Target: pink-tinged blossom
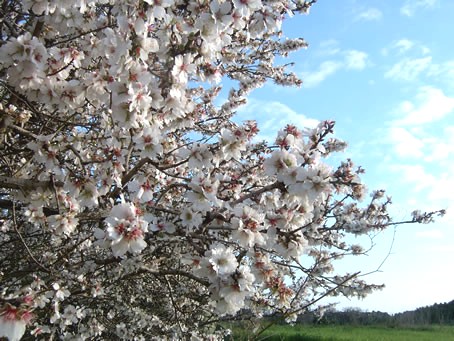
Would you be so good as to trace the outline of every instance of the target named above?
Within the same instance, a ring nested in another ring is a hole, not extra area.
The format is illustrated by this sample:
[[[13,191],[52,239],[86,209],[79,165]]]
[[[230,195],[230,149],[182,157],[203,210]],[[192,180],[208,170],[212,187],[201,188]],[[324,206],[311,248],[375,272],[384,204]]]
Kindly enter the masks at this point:
[[[219,292],[219,295],[222,299],[217,302],[216,307],[217,311],[222,315],[233,315],[243,308],[245,304],[244,301],[249,292],[241,291],[236,283],[231,285],[227,285],[222,287]]]
[[[232,4],[227,1],[225,2],[221,1],[215,0],[210,3],[210,8],[216,21],[222,23],[222,25],[226,27],[228,26],[232,23],[233,19],[231,15],[228,14],[231,13],[232,9]]]
[[[175,225],[173,223],[169,222],[163,221],[157,218],[153,218],[149,226],[149,230],[153,232],[162,232],[171,233],[169,234],[175,233],[176,229]]]
[[[233,28],[234,28],[237,30],[243,30],[246,25],[246,21],[247,17],[242,14],[241,11],[241,10],[236,9],[232,11],[231,15],[233,24]]]
[[[146,157],[155,158],[163,152],[163,148],[161,142],[162,134],[160,130],[155,126],[146,127],[134,136],[134,140],[139,151],[141,151],[140,155],[144,158]]]
[[[55,300],[60,301],[64,301],[66,297],[70,297],[70,293],[68,289],[64,287],[60,286],[60,284],[58,283],[54,283],[52,286],[55,292],[54,294]]]
[[[185,196],[192,206],[192,209],[196,211],[205,212],[209,211],[213,207],[218,207],[222,206],[222,202],[217,198],[217,193],[219,184],[218,180],[211,179],[205,176],[201,173],[196,173],[192,181],[189,185],[190,189],[186,192]]]
[[[188,82],[189,76],[193,74],[196,70],[196,66],[193,62],[193,56],[190,54],[183,55],[179,55],[175,57],[175,62],[174,66],[172,70],[172,74],[176,81],[182,84],[186,84]]]
[[[47,218],[43,211],[43,207],[37,207],[34,205],[30,205],[26,211],[25,209],[24,215],[28,220],[30,223],[38,225],[44,224],[47,220]]]
[[[238,160],[241,158],[241,152],[246,150],[247,136],[245,135],[238,129],[234,131],[227,129],[222,129],[220,139],[221,150],[223,153],[223,157],[227,160],[235,159]]]
[[[61,170],[59,166],[59,162],[57,157],[59,153],[59,149],[57,144],[51,142],[52,136],[39,136],[36,140],[27,144],[27,148],[34,152],[34,159],[39,163],[43,164],[46,169],[50,172],[53,172],[57,174],[61,174]]]
[[[19,341],[22,337],[25,332],[26,326],[30,321],[32,317],[31,312],[27,308],[17,307],[7,303],[0,309],[0,337],[5,337],[11,341]]]
[[[182,148],[179,153],[182,158],[188,158],[188,164],[191,169],[200,169],[207,168],[212,164],[214,155],[210,150],[208,145],[199,143],[195,143],[189,148]]]
[[[310,2],[279,0],[221,0],[199,1],[152,0],[139,1],[89,0],[9,0],[10,9],[3,17],[2,44],[0,48],[0,81],[6,92],[0,105],[2,162],[0,177],[2,197],[0,240],[7,243],[17,240],[13,248],[4,248],[0,254],[4,282],[0,310],[0,331],[14,341],[23,335],[33,309],[34,321],[31,337],[74,339],[224,339],[226,333],[209,325],[220,316],[246,310],[257,317],[278,311],[304,311],[308,302],[318,301],[325,293],[362,296],[379,287],[334,273],[333,260],[348,253],[363,253],[361,245],[351,244],[351,236],[363,236],[394,224],[386,209],[391,202],[380,190],[360,206],[359,200],[365,196],[365,187],[360,180],[361,168],[354,169],[351,161],[343,162],[336,170],[326,166],[325,158],[346,146],[342,141],[330,138],[335,122],[323,121],[313,130],[287,124],[271,142],[256,142],[258,127],[254,120],[239,124],[235,116],[251,92],[270,80],[279,85],[301,85],[300,81],[280,59],[307,45],[303,39],[287,39],[280,30],[283,20],[297,12],[306,12]],[[426,213],[415,211],[410,222],[428,223],[445,211]],[[209,85],[231,78],[229,93],[222,97],[221,85]]]
[[[53,215],[48,217],[47,221],[50,229],[58,235],[62,235],[63,234],[67,236],[71,235],[76,228],[78,224],[78,219],[73,216],[69,214],[63,215],[57,214],[59,215]]]
[[[146,36],[141,36],[143,37],[138,38],[139,47],[137,53],[138,51],[139,58],[143,61],[147,61],[149,57],[149,54],[155,52],[159,51],[159,44],[157,40]],[[149,32],[145,32],[146,35]]]
[[[36,337],[46,333],[50,333],[51,331],[49,327],[48,326],[38,325],[35,324],[36,327],[30,332],[31,335]]]
[[[182,225],[190,230],[192,230],[198,228],[202,224],[203,220],[202,214],[198,212],[195,212],[191,209],[187,207],[183,209],[181,215],[180,214],[181,223]]]
[[[249,16],[252,12],[257,11],[262,8],[262,1],[260,0],[233,0],[234,7],[244,16]]]
[[[46,15],[53,13],[54,11],[55,13],[56,6],[57,5],[47,0],[24,0],[23,5],[25,10],[30,10],[37,15],[47,14]]]
[[[276,273],[276,269],[270,260],[267,254],[262,253],[258,252],[254,252],[251,256],[253,260],[252,265],[251,271],[254,275],[258,283],[265,283]]]
[[[254,231],[245,227],[241,226],[236,230],[232,232],[232,240],[233,240],[239,243],[239,245],[244,246],[242,247],[249,248],[255,246],[253,245],[257,245],[259,246],[264,245],[267,237],[266,234],[263,234],[257,231]]]
[[[226,247],[222,244],[217,244],[212,246],[210,250],[205,253],[205,258],[208,262],[211,270],[215,272],[218,276],[223,277],[227,276],[231,274],[237,269],[238,263],[236,259],[232,247]]]
[[[199,212],[204,213],[210,211],[212,203],[206,198],[202,190],[198,188],[195,189],[190,191],[185,192],[185,196],[187,200],[191,205],[193,209]],[[196,186],[191,186],[194,187]]]
[[[309,244],[307,240],[304,236],[300,231],[292,233],[290,239],[287,234],[282,233],[277,229],[273,226],[267,230],[269,246],[273,245],[273,247],[280,255],[286,259],[290,259],[293,257],[297,258],[303,255],[308,249]]]
[[[73,305],[69,305],[67,306],[66,306],[62,315],[62,320],[65,325],[69,325],[76,324],[79,320],[83,318],[85,314],[84,315],[83,309],[79,308],[77,308]]]
[[[297,158],[295,155],[285,150],[277,150],[272,153],[271,157],[267,158],[265,162],[264,161],[264,166],[266,174],[271,175],[281,175],[285,177],[285,173],[291,171],[298,165]]]
[[[246,205],[240,204],[235,207],[234,212],[235,216],[232,220],[232,226],[234,229],[232,236],[233,240],[237,241],[241,246],[246,247],[252,247],[255,245],[264,245],[265,243],[266,234],[261,232],[264,228],[263,221],[265,216],[263,213],[259,213],[252,208]]]
[[[97,187],[92,182],[88,182],[83,185],[81,190],[79,194],[79,205],[85,207],[91,208],[97,206],[98,202],[98,199],[99,195]]]
[[[146,88],[132,84],[128,84],[128,112],[135,112],[134,119],[132,117],[128,120],[132,127],[138,127],[141,117],[141,113],[149,110],[151,106],[152,98],[149,94]]]
[[[47,60],[48,56],[47,50],[41,42],[37,38],[33,36],[28,32],[23,35],[18,36],[17,38],[13,38],[4,45],[0,50],[1,63],[5,65],[11,64],[14,62],[30,62],[35,65],[38,69],[42,69]]]
[[[301,169],[298,173],[297,183],[289,187],[289,193],[300,193],[306,196],[311,203],[320,197],[323,200],[327,195],[333,191],[333,187],[331,183],[331,171],[326,165],[318,164],[320,165],[312,166],[307,168]]]
[[[147,245],[144,239],[146,233],[148,229],[148,223],[137,213],[140,213],[133,203],[123,203],[114,206],[111,211],[109,217],[105,220],[107,227],[107,237],[111,242],[111,247],[114,257],[122,257],[128,252],[135,254],[140,253]]]
[[[224,282],[219,290],[218,294],[221,299],[217,303],[216,309],[223,315],[228,314],[233,315],[245,306],[245,299],[250,296],[255,292],[253,284],[254,284],[255,278],[248,267],[240,266],[235,274],[235,279]]]
[[[149,179],[143,179],[145,180],[139,182],[139,180],[130,183],[129,187],[132,192],[136,192],[136,199],[143,203],[148,202],[152,200],[154,196],[154,187],[150,181]]]
[[[166,17],[167,16],[166,9],[172,5],[173,5],[174,1],[172,0],[145,0],[143,1],[152,6],[150,10],[153,17],[157,19],[162,19]]]

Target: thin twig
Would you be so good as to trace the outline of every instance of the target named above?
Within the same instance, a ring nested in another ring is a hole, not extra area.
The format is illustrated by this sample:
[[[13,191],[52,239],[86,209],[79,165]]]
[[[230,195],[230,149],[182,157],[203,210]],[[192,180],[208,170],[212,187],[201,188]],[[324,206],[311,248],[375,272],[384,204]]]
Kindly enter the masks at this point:
[[[114,25],[107,25],[89,31],[83,32],[77,35],[60,41],[54,42],[54,43],[49,45],[48,47],[52,47],[69,42],[75,39],[80,38],[88,34],[97,32],[113,26]]]
[[[184,334],[183,329],[180,322],[178,314],[178,309],[176,301],[174,299],[172,292],[172,287],[169,282],[166,276],[164,274],[164,279],[167,285],[170,298],[171,301],[174,308],[175,320],[176,320],[182,336]]]
[[[284,317],[287,316],[297,313],[316,303],[325,297],[329,295],[340,287],[344,285],[345,283],[358,276],[360,272],[356,272],[337,285],[336,287],[332,288],[316,299],[313,300],[304,306],[284,314]],[[268,329],[275,324],[275,321],[272,321],[257,333],[253,338],[256,339]]]
[[[19,237],[27,252],[32,259],[39,267],[40,268],[47,273],[50,273],[50,271],[46,268],[34,257],[25,241],[20,232],[17,225],[16,214],[15,204],[13,201],[12,214],[13,220],[13,224],[15,231]]]

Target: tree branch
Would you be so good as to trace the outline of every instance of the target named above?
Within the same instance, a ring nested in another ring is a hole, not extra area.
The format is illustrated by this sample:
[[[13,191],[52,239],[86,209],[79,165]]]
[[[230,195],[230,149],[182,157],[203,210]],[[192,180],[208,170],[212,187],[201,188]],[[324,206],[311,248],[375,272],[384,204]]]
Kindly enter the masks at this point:
[[[40,269],[47,273],[48,273],[52,272],[46,268],[35,258],[31,252],[31,251],[26,243],[19,230],[17,224],[16,215],[15,204],[13,201],[13,208],[12,206],[13,212],[13,224],[15,232],[16,232],[25,248],[27,252],[34,262],[38,265]]]
[[[193,280],[207,287],[210,285],[209,281],[205,280],[185,271],[179,270],[157,270],[151,269],[145,266],[141,266],[140,269],[142,272],[146,272],[157,276],[164,276],[168,275],[177,276],[182,276]]]
[[[40,181],[32,179],[22,179],[9,177],[0,175],[0,188],[10,189],[29,190],[35,190],[39,188],[46,189],[51,189],[54,185],[57,187],[63,187],[63,182],[59,181],[51,182],[53,181]]]

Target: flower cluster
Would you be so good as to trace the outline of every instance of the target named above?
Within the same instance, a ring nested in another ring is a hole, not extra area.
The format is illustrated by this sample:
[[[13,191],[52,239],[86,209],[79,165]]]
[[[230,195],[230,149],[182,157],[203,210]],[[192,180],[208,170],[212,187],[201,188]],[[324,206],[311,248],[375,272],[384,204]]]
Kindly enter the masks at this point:
[[[147,245],[144,239],[145,234],[148,230],[148,222],[142,219],[140,215],[141,211],[131,203],[123,203],[114,206],[105,222],[107,226],[105,239],[106,237],[109,242],[114,256],[119,257],[124,255],[128,252],[135,253],[140,253]]]
[[[33,317],[30,306],[31,301],[31,297],[25,297],[21,303],[18,307],[9,303],[5,303],[0,309],[0,337],[5,337],[11,341],[16,341],[20,340],[25,331],[26,327],[30,322]]]
[[[368,203],[360,176],[363,171],[348,160],[336,167],[326,158],[346,147],[345,142],[332,137],[335,122],[323,121],[311,130],[289,125],[278,131],[275,141],[254,142],[259,131],[256,121],[237,122],[233,119],[237,108],[246,103],[248,94],[269,80],[281,85],[298,86],[302,82],[279,61],[291,52],[308,46],[303,39],[286,39],[281,32],[283,20],[299,13],[307,13],[314,0],[219,0],[197,1],[173,0],[99,0],[83,1],[14,0],[5,2],[0,25],[0,224],[1,254],[0,335],[19,341],[28,326],[32,335],[44,334],[50,339],[77,340],[92,339],[223,339],[223,330],[212,325],[217,321],[276,312],[290,320],[326,295],[361,296],[379,287],[357,280],[356,275],[337,274],[332,263],[335,258],[365,253],[363,246],[350,243],[352,235],[366,235],[394,224],[386,210],[391,202],[382,191],[374,192]],[[423,213],[415,211],[409,223],[426,223],[442,212]],[[228,78],[232,87],[224,90],[221,83]]]

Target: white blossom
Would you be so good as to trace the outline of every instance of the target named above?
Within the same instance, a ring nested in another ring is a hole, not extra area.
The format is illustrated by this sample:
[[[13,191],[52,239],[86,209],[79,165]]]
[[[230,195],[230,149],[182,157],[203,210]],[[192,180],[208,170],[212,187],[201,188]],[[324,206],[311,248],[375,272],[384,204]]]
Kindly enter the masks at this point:
[[[212,247],[209,251],[207,251],[205,256],[212,270],[219,276],[224,277],[231,274],[237,269],[238,263],[233,252],[233,249],[225,246],[221,244],[217,244]]]
[[[375,191],[368,200],[360,169],[349,159],[336,166],[330,155],[346,147],[343,141],[333,138],[334,121],[320,121],[315,129],[286,124],[270,142],[256,142],[259,127],[255,121],[238,122],[236,114],[252,92],[270,80],[279,85],[298,86],[302,83],[281,59],[308,45],[302,38],[286,39],[282,23],[291,16],[309,11],[310,3],[284,0],[226,0],[200,1],[154,0],[136,1],[88,0],[69,1],[11,0],[2,12],[2,43],[0,47],[1,134],[2,164],[0,171],[0,240],[9,245],[0,252],[2,283],[0,314],[0,335],[18,341],[29,327],[32,337],[77,340],[121,338],[131,340],[166,339],[224,339],[225,332],[212,327],[218,316],[235,315],[243,309],[260,318],[264,313],[302,311],[326,294],[362,297],[373,290],[382,288],[336,271],[332,261],[347,254],[360,255],[368,252],[351,236],[367,237],[395,223],[387,211],[392,200],[382,191]],[[429,223],[445,211],[427,212],[416,210],[408,222]]]

